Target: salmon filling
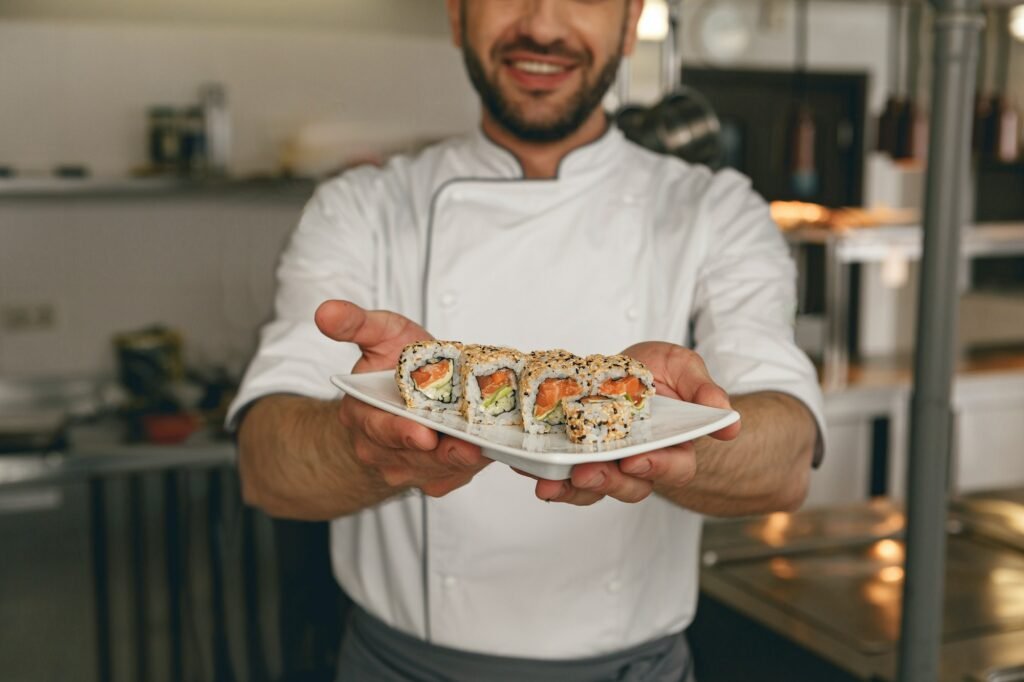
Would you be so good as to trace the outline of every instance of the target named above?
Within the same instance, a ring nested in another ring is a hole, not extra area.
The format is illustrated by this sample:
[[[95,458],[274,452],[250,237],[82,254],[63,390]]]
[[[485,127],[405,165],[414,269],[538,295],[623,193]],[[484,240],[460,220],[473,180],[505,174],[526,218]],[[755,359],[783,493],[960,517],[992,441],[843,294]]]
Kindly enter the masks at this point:
[[[446,403],[452,402],[452,388],[453,364],[451,360],[446,359],[425,365],[411,372],[410,375],[415,383],[418,390],[431,399]]]
[[[637,408],[642,407],[644,400],[644,387],[639,378],[633,376],[629,376],[624,378],[605,381],[598,389],[599,394],[610,397],[627,397]]]
[[[574,379],[546,379],[539,387],[534,409],[534,415],[535,419],[553,424],[564,423],[564,412],[562,408],[562,400],[580,395],[583,391]]]
[[[508,369],[502,369],[490,375],[482,376],[478,376],[477,380],[481,393],[481,397],[485,400],[490,397],[504,387],[512,385],[514,373]]]
[[[479,406],[481,411],[492,416],[496,416],[513,410],[516,406],[514,385],[515,381],[515,373],[509,369],[503,369],[489,375],[477,376],[477,382],[480,389],[482,401]]]

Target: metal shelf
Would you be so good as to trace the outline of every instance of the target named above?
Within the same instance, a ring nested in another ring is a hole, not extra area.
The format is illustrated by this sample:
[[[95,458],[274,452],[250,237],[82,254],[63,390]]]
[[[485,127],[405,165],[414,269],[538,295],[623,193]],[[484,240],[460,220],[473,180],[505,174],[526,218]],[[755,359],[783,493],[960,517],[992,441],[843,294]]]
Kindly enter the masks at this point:
[[[149,177],[67,178],[44,177],[6,178],[0,179],[0,201],[7,199],[119,197],[193,195],[218,195],[252,193],[274,196],[310,195],[316,183],[313,179],[283,178],[217,178],[205,179],[170,176]]]
[[[834,256],[841,264],[879,262],[896,255],[912,260],[920,259],[924,234],[920,225],[902,225],[897,226],[883,226],[836,231],[823,228],[804,228],[788,231],[785,235],[790,245],[813,244],[826,246],[834,250]],[[965,227],[961,249],[962,256],[967,259],[1024,255],[1024,222],[986,222]]]
[[[823,386],[829,391],[842,389],[847,385],[849,370],[849,356],[847,345],[850,309],[850,267],[856,263],[877,263],[893,257],[917,260],[921,258],[923,243],[923,229],[919,226],[884,226],[836,231],[823,228],[800,228],[786,232],[785,236],[790,245],[795,248],[805,245],[823,246],[825,254],[825,334],[822,379]],[[961,246],[961,258],[967,260],[1024,255],[1024,223],[982,223],[967,227],[964,231]]]

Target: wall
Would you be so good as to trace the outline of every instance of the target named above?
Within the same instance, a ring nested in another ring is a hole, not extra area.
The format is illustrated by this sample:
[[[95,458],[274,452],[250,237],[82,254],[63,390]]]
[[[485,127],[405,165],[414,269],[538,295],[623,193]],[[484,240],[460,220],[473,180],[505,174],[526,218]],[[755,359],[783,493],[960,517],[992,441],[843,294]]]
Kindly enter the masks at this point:
[[[52,21],[0,20],[0,92],[5,106],[0,107],[0,164],[43,173],[60,163],[86,163],[96,175],[124,175],[146,161],[146,109],[153,104],[186,105],[195,101],[200,84],[213,80],[226,86],[234,125],[232,172],[243,174],[276,170],[285,145],[307,125],[333,125],[331,144],[343,148],[368,139],[378,146],[440,136],[470,128],[477,118],[477,104],[463,72],[459,54],[444,35],[428,36],[397,32],[370,34],[330,28],[289,28],[105,21]]]
[[[144,161],[145,109],[149,104],[190,102],[200,82],[213,79],[226,84],[235,121],[234,172],[249,173],[276,169],[284,144],[305,127],[340,149],[396,143],[471,128],[477,119],[477,102],[465,78],[457,51],[448,44],[441,0],[298,0],[287,22],[268,0],[187,1],[169,16],[170,0],[134,4],[125,0],[20,0],[0,4],[0,163],[42,171],[62,162],[86,162],[99,174],[119,175]],[[251,347],[255,327],[269,309],[273,266],[279,246],[297,218],[301,199],[272,204],[179,198],[170,200],[19,202],[0,199],[0,303],[54,301],[59,309],[57,334],[0,337],[0,376],[109,371],[109,334],[159,320],[182,326],[200,353],[214,360],[237,362]],[[886,97],[887,9],[879,3],[837,2],[811,3],[809,51],[813,69],[864,69],[870,74],[870,107],[876,113]],[[792,6],[777,1],[738,66],[782,69],[792,66]],[[658,49],[644,44],[632,62],[634,99],[651,99],[658,94]],[[690,27],[681,39],[687,64],[704,63]],[[1015,43],[1011,79],[1024,90],[1024,46]],[[686,27],[695,26],[696,3],[687,3]],[[238,12],[238,20],[229,24],[223,8]],[[236,301],[247,300],[241,315]]]
[[[21,0],[5,0],[0,7],[0,19],[75,21],[191,23],[256,26],[345,29],[350,32],[378,32],[436,36],[444,36],[447,27],[440,0],[287,0],[172,0]]]
[[[238,371],[254,349],[256,328],[270,313],[274,282],[274,267],[281,247],[296,221],[305,197],[267,199],[253,193],[235,198],[191,196],[0,201],[0,305],[30,305],[47,303],[55,306],[55,328],[41,331],[0,332],[0,377],[58,377],[114,373],[111,335],[159,323],[181,330],[185,338],[188,361],[201,365],[223,365]]]
[[[267,0],[154,0],[145,4],[120,0],[14,0],[0,4],[0,164],[43,174],[59,163],[86,163],[96,176],[122,176],[145,162],[145,108],[154,104],[185,105],[193,100],[202,81],[218,81],[227,88],[234,126],[233,174],[275,172],[286,145],[304,129],[316,146],[342,158],[471,129],[479,108],[463,73],[460,56],[448,39],[443,3],[437,0],[298,0],[290,4]],[[270,312],[275,262],[284,240],[295,224],[306,197],[301,191],[268,199],[256,191],[240,196],[182,194],[123,197],[0,199],[0,305],[50,303],[56,308],[56,325],[51,331],[0,332],[0,377],[62,376],[113,372],[111,334],[159,322],[182,330],[191,362],[243,366],[254,346],[256,329]]]

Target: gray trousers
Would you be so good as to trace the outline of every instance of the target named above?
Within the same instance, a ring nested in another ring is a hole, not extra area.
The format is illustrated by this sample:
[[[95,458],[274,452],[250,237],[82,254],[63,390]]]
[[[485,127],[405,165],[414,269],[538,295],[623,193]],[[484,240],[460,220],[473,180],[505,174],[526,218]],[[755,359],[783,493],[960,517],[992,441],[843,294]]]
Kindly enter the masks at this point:
[[[433,645],[394,629],[354,605],[350,614],[341,648],[337,678],[340,682],[694,682],[690,652],[683,634],[669,636],[612,654],[587,659],[556,661],[490,656]]]

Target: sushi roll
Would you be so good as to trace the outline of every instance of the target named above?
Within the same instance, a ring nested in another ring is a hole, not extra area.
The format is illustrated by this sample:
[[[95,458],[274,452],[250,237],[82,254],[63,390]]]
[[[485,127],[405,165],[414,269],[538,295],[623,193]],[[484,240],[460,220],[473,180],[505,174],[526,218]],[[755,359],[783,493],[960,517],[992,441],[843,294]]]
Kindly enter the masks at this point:
[[[459,405],[461,385],[459,380],[460,372],[460,358],[463,346],[460,342],[428,340],[407,345],[400,354],[395,376],[399,391],[407,406],[414,409],[447,410],[456,410]]]
[[[633,417],[633,408],[628,401],[615,398],[605,398],[592,395],[579,401],[565,402],[563,407],[566,419],[566,434],[572,443],[603,443],[622,439],[629,435]]]
[[[590,383],[584,371],[586,363],[583,359],[564,350],[536,351],[528,356],[520,382],[521,411],[524,429],[528,434],[540,434],[564,430],[565,420],[563,402],[576,400],[590,393]]]
[[[601,355],[591,355],[586,358],[587,370],[592,382],[592,395],[625,400],[632,406],[634,419],[640,420],[649,418],[651,413],[650,399],[655,393],[655,385],[653,375],[641,361],[624,355],[605,356]]]
[[[491,424],[522,425],[522,420],[518,399],[519,379],[525,366],[525,355],[518,350],[492,346],[468,345],[463,349],[461,371],[461,413],[469,424]]]

